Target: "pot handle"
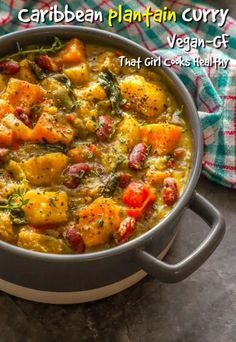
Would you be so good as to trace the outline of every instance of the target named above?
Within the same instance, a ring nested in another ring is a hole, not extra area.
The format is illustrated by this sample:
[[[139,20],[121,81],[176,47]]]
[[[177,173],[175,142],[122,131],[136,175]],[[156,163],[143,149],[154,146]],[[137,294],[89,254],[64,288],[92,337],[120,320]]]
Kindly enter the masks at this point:
[[[144,250],[140,249],[136,251],[136,259],[138,263],[142,268],[142,269],[162,282],[171,283],[176,283],[186,278],[201,266],[213,252],[219,244],[223,237],[225,230],[225,222],[222,215],[211,203],[198,193],[195,193],[190,203],[189,208],[200,216],[209,226],[211,230],[207,236],[195,250],[186,258],[176,264],[172,265],[157,259]]]

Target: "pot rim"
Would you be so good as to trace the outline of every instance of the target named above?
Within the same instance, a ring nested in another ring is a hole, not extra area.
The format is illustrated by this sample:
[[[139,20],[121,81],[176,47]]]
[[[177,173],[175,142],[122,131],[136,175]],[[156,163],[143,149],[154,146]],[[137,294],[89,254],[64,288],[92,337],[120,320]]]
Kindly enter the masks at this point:
[[[154,235],[158,234],[181,213],[188,204],[194,192],[201,171],[201,167],[203,151],[203,142],[200,122],[196,108],[192,98],[186,87],[174,72],[168,68],[163,66],[159,68],[173,81],[175,90],[177,88],[181,90],[185,106],[191,114],[194,120],[193,124],[190,125],[196,136],[194,143],[195,144],[194,157],[192,163],[192,167],[187,186],[184,190],[174,208],[159,222],[152,228],[143,234],[121,245],[105,250],[81,254],[61,254],[43,253],[30,250],[19,247],[0,240],[0,249],[13,253],[18,256],[22,256],[28,258],[39,259],[43,261],[58,262],[83,262],[100,259],[117,255],[127,252],[142,246],[150,240]],[[39,34],[46,35],[46,32],[52,36],[53,31],[54,35],[68,31],[76,33],[89,32],[94,39],[95,44],[98,37],[104,37],[110,39],[111,43],[109,44],[112,48],[113,41],[119,42],[125,52],[124,45],[128,45],[133,47],[134,51],[138,51],[148,57],[158,57],[156,55],[140,45],[126,38],[114,33],[100,29],[68,25],[64,26],[56,25],[50,26],[43,26],[29,29],[22,31],[13,32],[0,37],[0,42],[2,46],[10,38],[16,40],[30,34]]]

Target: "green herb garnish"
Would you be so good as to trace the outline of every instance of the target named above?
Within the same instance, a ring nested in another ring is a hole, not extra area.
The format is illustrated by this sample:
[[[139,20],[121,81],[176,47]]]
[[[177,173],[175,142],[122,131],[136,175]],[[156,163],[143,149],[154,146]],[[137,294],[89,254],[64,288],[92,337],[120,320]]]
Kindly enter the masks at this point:
[[[70,176],[77,179],[81,179],[85,176],[86,172],[83,170],[81,170],[77,173],[70,173]]]
[[[101,170],[97,169],[93,169],[92,168],[91,173],[98,177],[101,175]]]
[[[49,76],[34,62],[29,60],[28,60],[31,71],[32,71],[38,80],[42,80],[46,78],[47,77]]]
[[[87,157],[88,159],[92,159],[94,155],[92,151],[88,151],[87,153]]]
[[[11,218],[13,221],[13,223],[18,225],[27,223],[26,222],[25,215],[23,209],[21,208],[27,204],[29,200],[28,199],[24,199],[25,192],[20,189],[16,189],[8,198],[8,199],[0,204],[0,210],[5,210],[9,213]]]
[[[104,68],[102,72],[99,75],[98,80],[99,82],[103,87],[110,101],[113,111],[115,115],[120,116],[122,115],[122,110],[120,109],[120,105],[124,104],[118,82],[116,76],[110,71],[106,68]]]
[[[147,146],[146,157],[147,157],[151,154],[152,146],[153,145],[149,145]]]
[[[75,110],[79,108],[80,108],[81,104],[81,100],[76,100],[73,104],[73,110]]]
[[[47,47],[43,46],[37,47],[39,48],[34,48],[26,50],[25,50],[20,46],[19,42],[16,43],[18,52],[8,55],[7,59],[9,59],[19,56],[22,57],[28,54],[33,53],[45,54],[48,53],[54,53],[62,49],[65,45],[58,37],[54,37],[54,40],[51,46]],[[4,58],[0,58],[0,60],[6,59],[7,58],[2,57]]]
[[[56,207],[57,207],[55,200],[55,198],[50,198],[49,201],[51,206]]]
[[[117,170],[122,162],[123,162],[125,158],[121,155],[119,155],[117,159],[117,162],[114,168],[108,177],[105,184],[102,189],[101,191],[101,195],[105,197],[110,197],[115,191],[117,187],[119,179],[119,175],[117,172]]]
[[[61,152],[66,153],[68,150],[68,148],[66,144],[62,142],[54,143],[56,144],[51,144],[46,141],[46,139],[44,139],[43,142],[39,143],[39,145],[40,147],[45,149],[49,151],[56,152]]]
[[[111,173],[108,177],[106,182],[101,192],[101,195],[105,197],[110,197],[115,191],[118,184],[119,176],[119,175],[115,173]]]
[[[155,202],[152,204],[152,208],[155,210],[159,209],[158,208],[158,206],[157,202]]]
[[[98,226],[103,227],[104,223],[104,220],[101,218],[97,220],[96,223]]]
[[[120,137],[119,140],[122,144],[125,144],[126,142],[126,140],[122,137]]]

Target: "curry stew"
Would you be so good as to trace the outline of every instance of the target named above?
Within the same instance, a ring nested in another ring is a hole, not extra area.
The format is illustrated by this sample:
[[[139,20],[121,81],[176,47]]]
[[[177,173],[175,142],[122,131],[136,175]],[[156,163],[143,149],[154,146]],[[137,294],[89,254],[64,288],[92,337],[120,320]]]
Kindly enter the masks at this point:
[[[145,232],[156,224],[169,213],[186,186],[191,166],[191,135],[182,113],[183,109],[170,92],[159,74],[145,68],[121,67],[118,56],[125,53],[100,46],[86,45],[75,38],[65,43],[56,38],[52,45],[42,47],[30,46],[0,60],[0,223],[0,239],[20,247],[46,253],[81,253],[109,248],[123,243]]]

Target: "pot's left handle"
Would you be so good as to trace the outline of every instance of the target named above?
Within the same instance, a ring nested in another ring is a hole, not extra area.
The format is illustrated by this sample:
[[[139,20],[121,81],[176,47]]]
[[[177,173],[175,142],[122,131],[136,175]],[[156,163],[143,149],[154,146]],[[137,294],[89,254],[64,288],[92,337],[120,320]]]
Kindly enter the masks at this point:
[[[223,217],[219,211],[208,201],[196,192],[190,204],[190,209],[199,215],[208,224],[211,229],[209,233],[202,243],[186,258],[176,264],[172,265],[157,259],[144,250],[140,249],[136,251],[136,257],[137,263],[141,266],[143,270],[152,275],[162,282],[173,283],[178,282],[186,278],[201,266],[213,252],[219,244],[223,237],[225,230],[225,222]]]

